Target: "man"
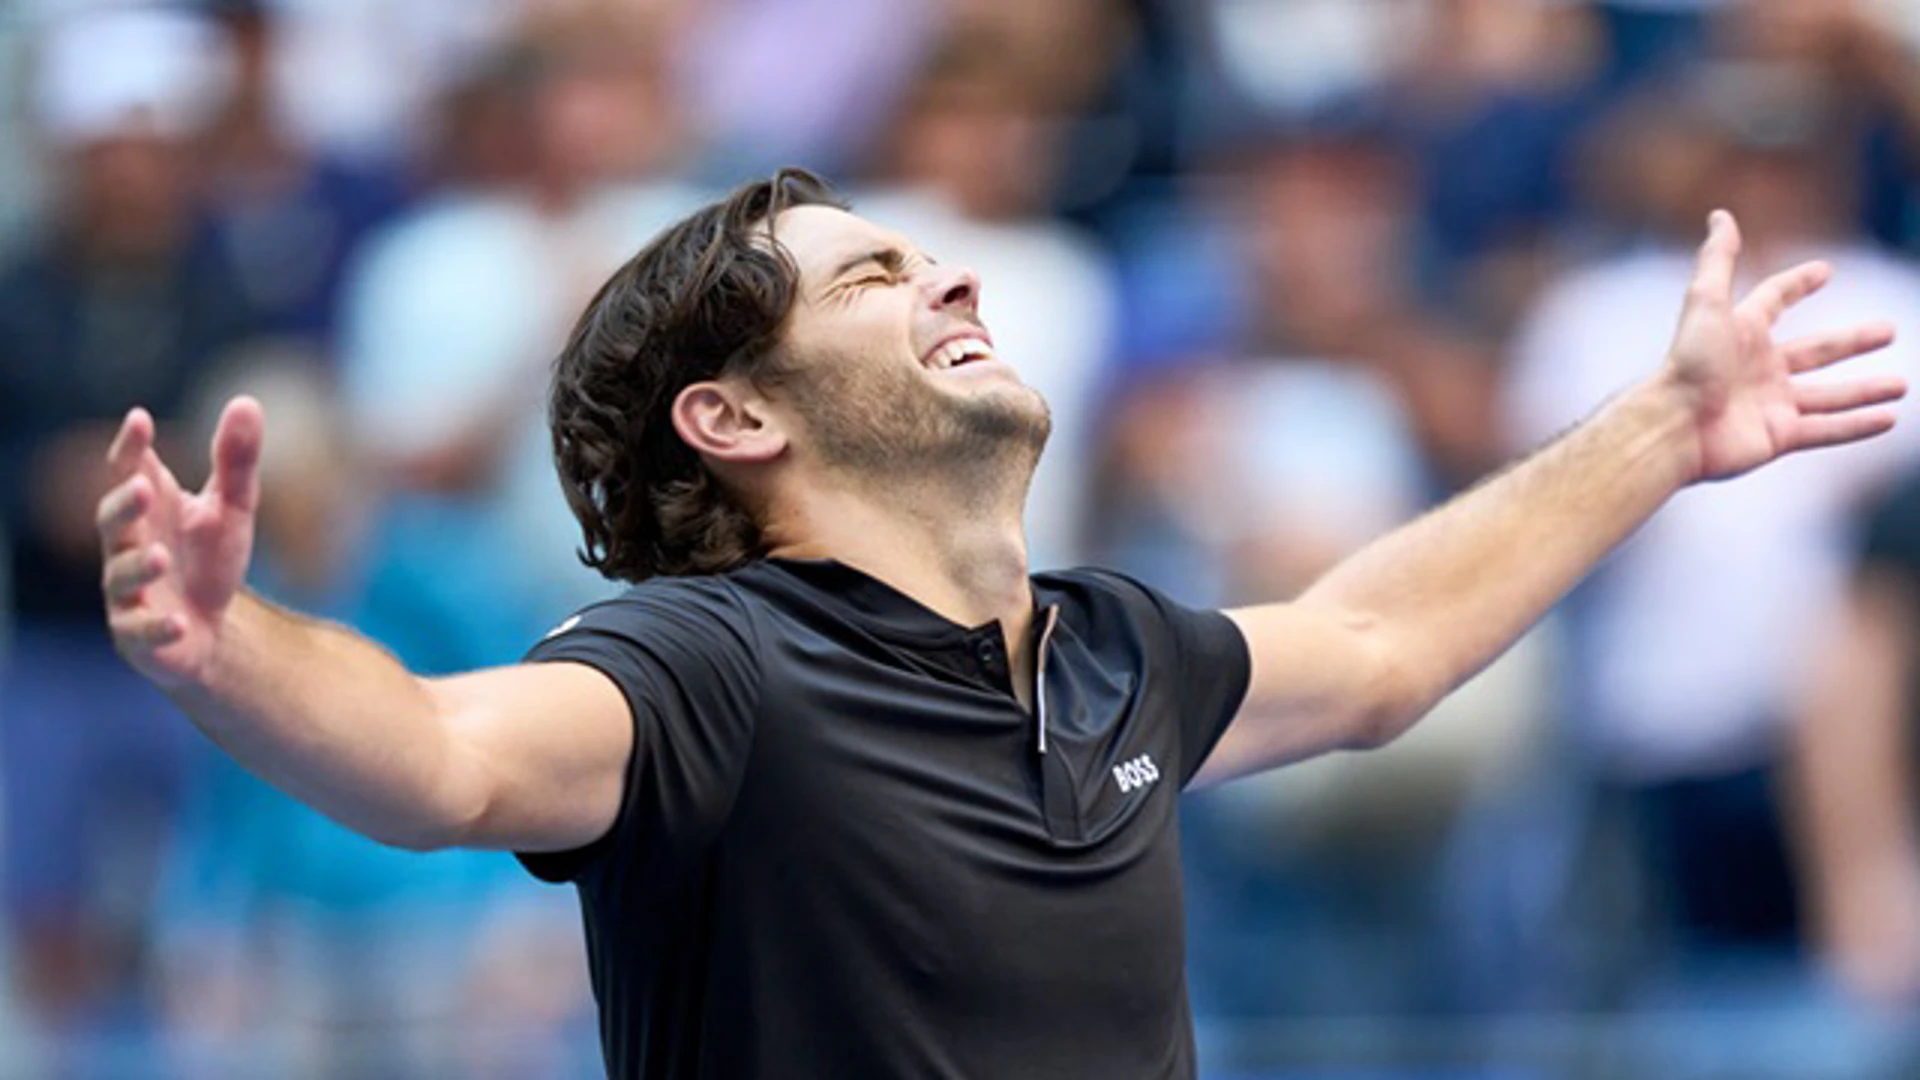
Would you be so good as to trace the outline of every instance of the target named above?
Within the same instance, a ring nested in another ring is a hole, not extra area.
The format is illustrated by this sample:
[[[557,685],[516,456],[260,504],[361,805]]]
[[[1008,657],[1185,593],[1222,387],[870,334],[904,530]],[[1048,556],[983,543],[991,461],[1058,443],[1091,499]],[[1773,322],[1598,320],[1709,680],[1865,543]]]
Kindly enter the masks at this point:
[[[1029,577],[1019,522],[1024,490],[1049,428],[1045,405],[992,350],[971,273],[936,264],[903,238],[843,211],[809,174],[784,171],[676,224],[615,275],[590,305],[558,362],[551,406],[557,462],[594,566],[637,587],[564,621],[520,666],[420,680],[360,638],[268,606],[239,589],[250,543],[264,416],[247,398],[229,404],[216,433],[208,488],[185,494],[152,450],[153,422],[134,410],[108,453],[120,482],[100,504],[109,622],[127,659],[173,694],[208,735],[260,774],[349,826],[397,846],[512,848],[538,876],[579,884],[608,1065],[617,1076],[1183,1076],[1195,1071],[1183,976],[1174,806],[1178,789],[1335,749],[1383,744],[1514,639],[1612,545],[1685,484],[1734,476],[1791,451],[1854,441],[1891,428],[1897,377],[1805,387],[1789,377],[1887,344],[1892,329],[1871,324],[1776,347],[1767,328],[1830,274],[1816,263],[1770,278],[1736,307],[1730,292],[1739,239],[1730,215],[1716,213],[1667,365],[1533,459],[1344,562],[1295,602],[1220,613],[1187,610],[1129,581],[1093,571]]]

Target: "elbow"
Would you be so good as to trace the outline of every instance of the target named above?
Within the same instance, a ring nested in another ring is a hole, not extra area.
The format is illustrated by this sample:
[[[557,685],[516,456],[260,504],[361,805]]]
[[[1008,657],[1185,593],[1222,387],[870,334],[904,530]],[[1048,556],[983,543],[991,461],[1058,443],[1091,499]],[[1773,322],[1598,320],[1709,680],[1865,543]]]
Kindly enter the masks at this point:
[[[482,752],[462,733],[468,725],[454,705],[436,699],[438,738],[433,754],[421,758],[400,804],[383,816],[382,828],[366,833],[376,841],[390,847],[420,853],[475,846],[483,836],[496,800],[499,779]]]
[[[391,815],[379,830],[368,830],[368,835],[381,844],[410,852],[423,853],[474,846],[483,833],[491,804],[483,785],[464,777],[450,778],[439,785],[439,789],[423,795],[414,802],[411,813]]]
[[[480,815],[441,815],[435,814],[402,824],[389,823],[379,830],[367,832],[371,839],[386,846],[415,853],[426,853],[470,846],[479,829]]]
[[[463,846],[463,832],[459,829],[440,826],[414,825],[401,829],[388,829],[369,836],[382,845],[413,853],[429,853]]]
[[[1350,729],[1353,733],[1348,748],[1359,750],[1380,749],[1397,740],[1426,715],[1445,693],[1444,682],[1424,676],[1419,665],[1409,662],[1406,652],[1383,646],[1376,650],[1375,670]]]
[[[1376,750],[1386,747],[1408,731],[1426,710],[1394,704],[1381,706],[1363,713],[1352,725],[1353,734],[1346,744],[1348,750]]]

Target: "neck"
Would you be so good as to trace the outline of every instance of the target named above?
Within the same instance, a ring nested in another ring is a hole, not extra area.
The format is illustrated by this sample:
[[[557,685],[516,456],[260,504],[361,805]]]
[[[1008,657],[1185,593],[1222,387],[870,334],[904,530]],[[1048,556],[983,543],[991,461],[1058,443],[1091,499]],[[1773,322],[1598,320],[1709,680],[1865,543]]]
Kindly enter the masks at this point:
[[[770,555],[795,558],[830,558],[863,571],[956,623],[973,627],[997,620],[1005,632],[1011,655],[1020,658],[1032,619],[1032,600],[1019,498],[965,499],[911,485],[897,485],[887,491],[871,493],[848,487],[816,488],[771,516],[766,531]]]

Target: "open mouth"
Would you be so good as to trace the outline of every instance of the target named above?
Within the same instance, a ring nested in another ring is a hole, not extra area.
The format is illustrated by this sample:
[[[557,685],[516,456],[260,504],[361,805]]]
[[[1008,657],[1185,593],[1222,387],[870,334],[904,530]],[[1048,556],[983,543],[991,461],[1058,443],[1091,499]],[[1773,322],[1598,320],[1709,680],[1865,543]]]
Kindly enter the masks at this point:
[[[992,345],[983,338],[969,336],[952,339],[933,349],[923,361],[924,365],[935,370],[947,370],[982,361],[990,361],[996,358]]]

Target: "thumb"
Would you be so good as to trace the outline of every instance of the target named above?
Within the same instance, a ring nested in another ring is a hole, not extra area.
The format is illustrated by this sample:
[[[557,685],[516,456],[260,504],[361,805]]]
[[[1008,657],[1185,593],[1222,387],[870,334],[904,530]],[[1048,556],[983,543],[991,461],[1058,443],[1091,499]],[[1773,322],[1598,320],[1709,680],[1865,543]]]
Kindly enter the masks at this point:
[[[251,514],[257,506],[259,497],[259,466],[264,440],[265,412],[256,399],[242,394],[228,402],[219,418],[211,448],[213,469],[208,488],[224,506]]]
[[[1741,233],[1732,214],[1723,209],[1716,209],[1709,215],[1708,234],[1698,252],[1691,299],[1699,299],[1731,304],[1736,264],[1742,245]]]

